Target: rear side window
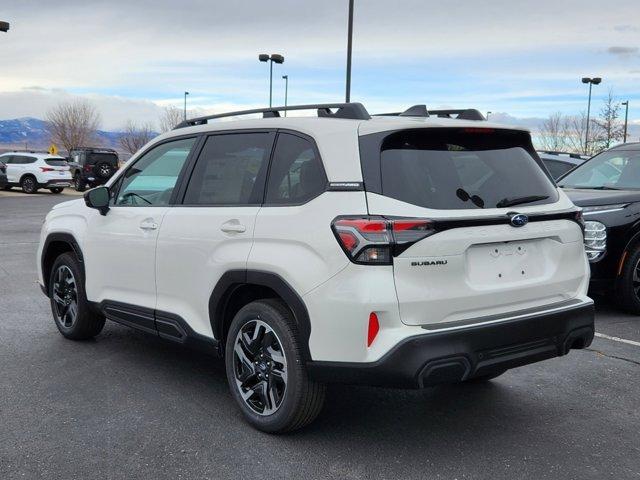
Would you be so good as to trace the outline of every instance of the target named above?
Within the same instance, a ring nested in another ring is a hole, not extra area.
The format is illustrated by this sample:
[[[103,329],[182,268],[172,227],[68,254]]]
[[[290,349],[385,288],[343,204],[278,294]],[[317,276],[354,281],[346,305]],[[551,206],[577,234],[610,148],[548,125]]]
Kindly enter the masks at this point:
[[[14,156],[12,162],[10,163],[15,164],[31,164],[36,162],[38,160],[34,157],[24,156]]]
[[[529,136],[525,132],[476,128],[427,128],[398,131],[381,138],[379,145],[380,188],[383,195],[425,208],[444,209],[504,208],[518,205],[532,205],[555,202],[558,196],[554,185],[533,156]],[[363,160],[363,168],[371,168],[371,161]],[[367,148],[363,154],[371,155],[371,148]],[[365,172],[365,179],[372,177],[371,173]]]
[[[262,196],[264,191],[264,181],[273,138],[273,134],[265,133],[236,133],[230,134],[213,135],[208,138],[198,159],[185,194],[184,205],[244,205],[261,203]]]
[[[44,160],[47,165],[52,166],[67,166],[67,162],[66,161],[62,159],[52,158],[48,158]]]
[[[319,195],[326,187],[327,179],[321,162],[311,141],[296,135],[285,133],[279,133],[267,185],[266,204],[298,204],[303,203]]]

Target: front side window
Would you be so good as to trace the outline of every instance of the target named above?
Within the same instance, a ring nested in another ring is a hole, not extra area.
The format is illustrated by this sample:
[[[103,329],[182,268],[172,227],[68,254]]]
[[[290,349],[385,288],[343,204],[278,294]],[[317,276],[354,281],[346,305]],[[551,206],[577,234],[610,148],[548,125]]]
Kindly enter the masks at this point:
[[[128,169],[118,181],[120,187],[115,200],[115,206],[162,206],[168,204],[181,171],[196,140],[195,138],[188,138],[165,143],[158,146],[146,153]]]
[[[232,133],[209,136],[197,161],[185,194],[184,205],[242,205],[257,204],[261,202],[265,175],[271,148],[273,135],[268,133]]]
[[[640,189],[640,151],[608,151],[600,154],[578,167],[560,180],[560,186],[570,188],[624,189]]]
[[[386,136],[381,147],[381,183],[383,195],[425,208],[444,209],[507,208],[517,205],[532,205],[556,202],[558,196],[554,185],[533,156],[528,134],[516,131],[475,128],[428,129],[401,130]]]
[[[267,185],[266,204],[299,204],[311,199],[319,194],[325,189],[327,181],[320,158],[316,155],[314,147],[309,140],[292,134],[280,133],[278,137]]]

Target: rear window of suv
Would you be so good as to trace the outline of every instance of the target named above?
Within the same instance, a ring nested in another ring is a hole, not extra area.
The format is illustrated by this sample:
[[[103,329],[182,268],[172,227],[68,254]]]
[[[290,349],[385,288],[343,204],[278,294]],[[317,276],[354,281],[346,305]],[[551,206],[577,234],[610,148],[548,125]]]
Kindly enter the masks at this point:
[[[67,166],[67,162],[65,160],[61,159],[52,158],[48,158],[44,160],[47,165],[52,166]]]
[[[532,205],[556,202],[558,196],[555,186],[534,157],[529,135],[524,132],[483,128],[423,128],[397,131],[389,134],[361,137],[361,153],[364,157],[379,156],[379,161],[363,158],[363,171],[367,190],[372,191],[418,206],[434,209],[457,209],[504,208],[519,205]],[[379,174],[375,171],[377,163]]]
[[[88,153],[88,161],[85,163],[94,164],[100,163],[102,162],[106,162],[112,165],[116,165],[118,160],[117,155],[110,153]]]

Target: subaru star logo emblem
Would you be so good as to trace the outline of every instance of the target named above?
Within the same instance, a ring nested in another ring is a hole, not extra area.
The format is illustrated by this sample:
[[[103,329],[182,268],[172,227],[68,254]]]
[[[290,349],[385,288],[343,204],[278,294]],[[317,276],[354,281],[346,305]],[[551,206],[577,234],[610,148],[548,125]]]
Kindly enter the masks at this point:
[[[510,218],[510,222],[513,227],[521,227],[527,224],[529,219],[527,215],[521,214],[512,214]]]

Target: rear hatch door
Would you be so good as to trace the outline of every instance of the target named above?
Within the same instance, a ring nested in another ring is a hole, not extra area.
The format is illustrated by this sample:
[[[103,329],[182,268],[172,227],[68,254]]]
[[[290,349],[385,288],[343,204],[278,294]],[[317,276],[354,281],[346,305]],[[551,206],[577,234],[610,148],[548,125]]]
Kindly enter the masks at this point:
[[[519,131],[473,128],[424,128],[398,131],[378,139],[380,183],[366,183],[369,213],[390,219],[417,218],[430,220],[432,227],[423,237],[397,251],[393,260],[394,277],[402,322],[434,329],[481,321],[493,316],[562,304],[573,300],[581,290],[587,276],[582,234],[573,205],[555,186],[535,155],[528,133]],[[361,153],[376,151],[368,144],[363,150],[361,141]],[[365,181],[374,177],[365,170]]]

